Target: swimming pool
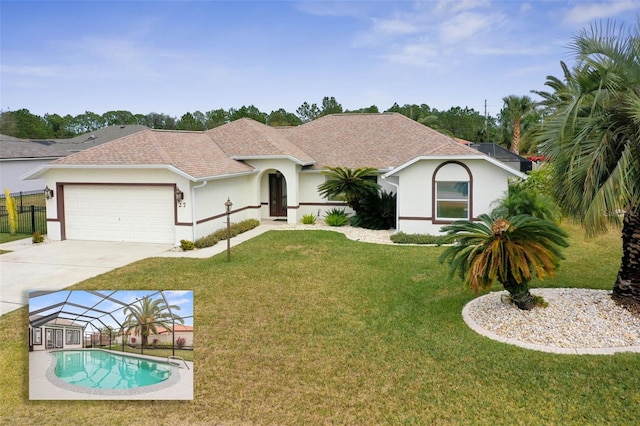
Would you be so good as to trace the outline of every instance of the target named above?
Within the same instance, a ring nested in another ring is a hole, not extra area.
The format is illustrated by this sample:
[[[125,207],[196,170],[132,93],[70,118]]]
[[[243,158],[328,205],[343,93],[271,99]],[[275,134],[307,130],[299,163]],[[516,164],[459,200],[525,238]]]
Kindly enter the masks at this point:
[[[101,350],[90,349],[88,350],[69,350],[53,351],[49,354],[55,358],[55,366],[48,372],[47,376],[51,382],[65,389],[96,394],[116,394],[120,392],[129,393],[130,390],[139,390],[137,393],[161,389],[176,382],[179,376],[178,368],[173,365],[145,358],[123,355]]]

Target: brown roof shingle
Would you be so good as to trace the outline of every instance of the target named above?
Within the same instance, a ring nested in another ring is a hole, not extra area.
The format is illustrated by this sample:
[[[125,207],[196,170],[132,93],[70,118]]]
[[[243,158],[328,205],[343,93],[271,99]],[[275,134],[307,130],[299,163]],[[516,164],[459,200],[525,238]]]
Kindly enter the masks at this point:
[[[453,139],[397,113],[383,113],[381,114],[336,114],[323,117],[295,128],[282,129],[295,144],[315,158],[316,162],[313,168],[333,167],[338,166],[354,168],[365,167],[387,168],[391,166],[396,167],[420,156],[477,155],[482,155],[478,151],[456,143]]]
[[[241,119],[204,132],[145,130],[54,161],[53,165],[172,165],[196,179],[253,171],[252,167],[240,160],[263,157],[289,157],[303,165],[309,165],[316,170],[326,166],[390,168],[399,166],[421,156],[482,155],[479,151],[455,142],[453,139],[397,113],[376,114],[341,114],[329,115],[297,127],[289,128],[274,128],[247,118]]]

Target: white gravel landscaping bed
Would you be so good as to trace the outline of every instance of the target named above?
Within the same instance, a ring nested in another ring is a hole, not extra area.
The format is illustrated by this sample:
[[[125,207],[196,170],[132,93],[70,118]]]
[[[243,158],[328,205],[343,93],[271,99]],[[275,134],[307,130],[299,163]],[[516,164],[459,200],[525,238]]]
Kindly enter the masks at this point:
[[[632,313],[615,303],[611,298],[611,291],[573,288],[536,288],[531,290],[532,294],[541,296],[549,303],[547,308],[535,308],[529,311],[520,310],[508,300],[507,291],[493,292],[474,299],[464,307],[463,316],[468,325],[476,331],[488,337],[525,347],[530,343],[532,350],[540,347],[586,349],[592,348],[613,349],[607,353],[625,351],[640,352],[640,316]]]

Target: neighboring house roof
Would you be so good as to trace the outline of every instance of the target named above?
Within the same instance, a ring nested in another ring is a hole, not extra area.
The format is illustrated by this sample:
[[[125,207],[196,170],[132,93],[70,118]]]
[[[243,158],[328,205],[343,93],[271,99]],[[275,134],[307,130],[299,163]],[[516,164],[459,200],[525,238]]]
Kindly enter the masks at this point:
[[[175,332],[193,332],[195,327],[191,326],[184,325],[178,324],[176,324],[174,328],[175,328]],[[157,333],[155,334],[159,335],[160,334],[168,333],[172,330],[165,328],[161,326],[156,326]],[[135,329],[130,329],[128,335],[132,336],[136,336],[137,335]]]
[[[514,163],[516,162],[520,164],[519,171],[524,172],[532,169],[532,161],[512,152],[505,148],[494,143],[471,143],[470,146],[489,156],[506,163]]]
[[[90,148],[97,146],[121,137],[126,136],[147,129],[147,126],[137,125],[128,125],[124,126],[109,126],[89,133],[66,139],[22,139],[0,134],[0,161],[36,159],[51,159],[60,158]]]
[[[148,129],[60,159],[31,174],[30,178],[37,178],[46,168],[90,167],[102,166],[109,167],[133,166],[142,167],[167,167],[186,175],[193,180],[201,180],[233,174],[253,172],[253,168],[241,160],[264,158],[288,158],[297,163],[312,169],[321,169],[327,166],[356,167],[373,167],[384,170],[404,164],[415,158],[434,156],[484,156],[479,151],[458,143],[451,138],[397,113],[357,114],[328,115],[302,125],[289,128],[274,128],[247,118],[241,119],[204,132],[154,130]]]

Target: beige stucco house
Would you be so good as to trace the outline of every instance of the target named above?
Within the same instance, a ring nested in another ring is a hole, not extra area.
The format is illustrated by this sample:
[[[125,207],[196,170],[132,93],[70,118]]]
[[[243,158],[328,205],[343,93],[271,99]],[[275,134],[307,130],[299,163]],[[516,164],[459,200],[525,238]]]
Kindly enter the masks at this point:
[[[143,130],[54,161],[33,171],[27,178],[42,179],[55,193],[47,202],[48,238],[55,240],[73,239],[172,243],[177,245],[181,239],[194,240],[225,226],[226,220],[225,201],[231,199],[231,222],[238,222],[247,218],[285,220],[289,223],[298,223],[304,214],[317,214],[342,204],[319,196],[317,188],[327,177],[321,172],[326,166],[357,167],[376,167],[380,173],[378,181],[386,191],[397,193],[396,230],[405,232],[437,234],[442,225],[461,218],[475,219],[480,214],[489,212],[491,203],[505,194],[509,178],[524,176],[501,162],[397,113],[341,114],[329,115],[296,127],[274,128],[246,118],[203,132]]]

